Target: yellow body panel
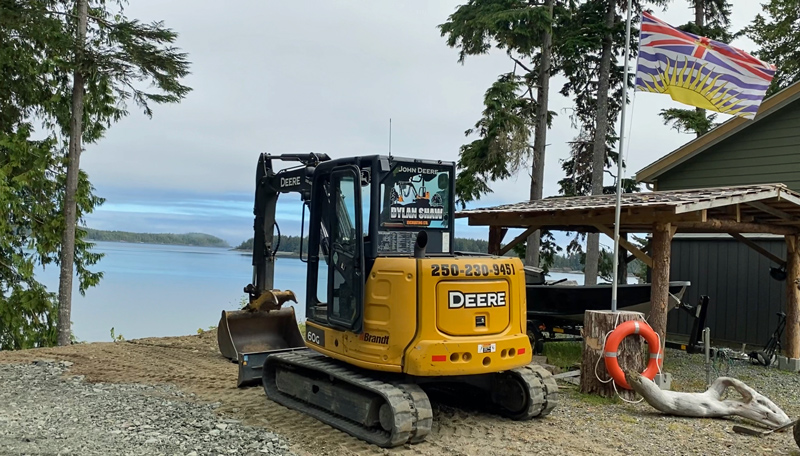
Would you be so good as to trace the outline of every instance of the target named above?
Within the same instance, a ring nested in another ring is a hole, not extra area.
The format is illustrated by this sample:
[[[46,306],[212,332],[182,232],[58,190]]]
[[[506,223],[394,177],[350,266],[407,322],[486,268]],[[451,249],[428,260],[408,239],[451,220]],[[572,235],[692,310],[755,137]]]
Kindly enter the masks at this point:
[[[365,285],[364,324],[361,334],[334,329],[307,320],[307,346],[332,357],[366,369],[405,373],[418,376],[440,376],[469,375],[502,371],[528,364],[531,360],[531,346],[526,334],[526,306],[524,272],[519,258],[491,257],[428,258],[424,259],[383,257],[376,259]]]
[[[415,297],[417,285],[416,270],[416,260],[410,259],[377,258],[365,283],[364,302],[364,320],[363,331],[359,334],[347,331],[340,331],[307,321],[307,326],[325,331],[324,347],[307,341],[307,345],[330,356],[367,369],[394,372],[401,372],[406,347],[410,344],[416,331],[416,326],[414,322],[417,306]]]

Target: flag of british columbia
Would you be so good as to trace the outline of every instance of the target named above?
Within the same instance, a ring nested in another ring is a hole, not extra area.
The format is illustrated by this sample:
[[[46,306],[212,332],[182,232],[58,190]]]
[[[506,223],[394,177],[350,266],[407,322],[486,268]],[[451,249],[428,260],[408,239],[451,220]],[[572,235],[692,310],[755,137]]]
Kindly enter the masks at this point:
[[[754,118],[776,71],[775,67],[729,45],[679,30],[643,11],[636,77],[636,91],[669,94],[673,100],[690,105],[732,115]]]

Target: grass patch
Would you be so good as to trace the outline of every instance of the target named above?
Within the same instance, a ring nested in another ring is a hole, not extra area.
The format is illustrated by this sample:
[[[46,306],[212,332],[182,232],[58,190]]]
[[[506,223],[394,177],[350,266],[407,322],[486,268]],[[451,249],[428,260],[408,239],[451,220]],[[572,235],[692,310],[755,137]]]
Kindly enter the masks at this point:
[[[548,342],[544,344],[543,355],[547,357],[548,363],[556,366],[566,371],[574,367],[575,365],[580,366],[582,354],[582,342]]]

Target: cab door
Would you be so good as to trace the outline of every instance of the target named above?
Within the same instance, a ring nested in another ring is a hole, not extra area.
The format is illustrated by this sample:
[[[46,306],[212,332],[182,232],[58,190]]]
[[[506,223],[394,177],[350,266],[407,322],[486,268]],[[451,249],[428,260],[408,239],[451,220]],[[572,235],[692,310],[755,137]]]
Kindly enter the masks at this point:
[[[327,311],[328,321],[337,326],[357,333],[361,331],[363,323],[364,263],[363,252],[361,190],[361,177],[359,168],[352,165],[333,168],[330,180],[330,199],[329,212],[323,216],[328,218],[330,230],[329,236],[328,289]]]

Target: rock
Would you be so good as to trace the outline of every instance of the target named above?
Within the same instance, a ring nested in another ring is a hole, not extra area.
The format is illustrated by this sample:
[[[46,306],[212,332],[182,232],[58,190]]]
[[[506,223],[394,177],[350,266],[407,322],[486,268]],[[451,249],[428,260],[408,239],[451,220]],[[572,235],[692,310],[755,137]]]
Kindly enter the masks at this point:
[[[228,426],[229,425],[222,423],[218,423],[220,424],[216,424],[216,428],[222,431],[226,430]]]

